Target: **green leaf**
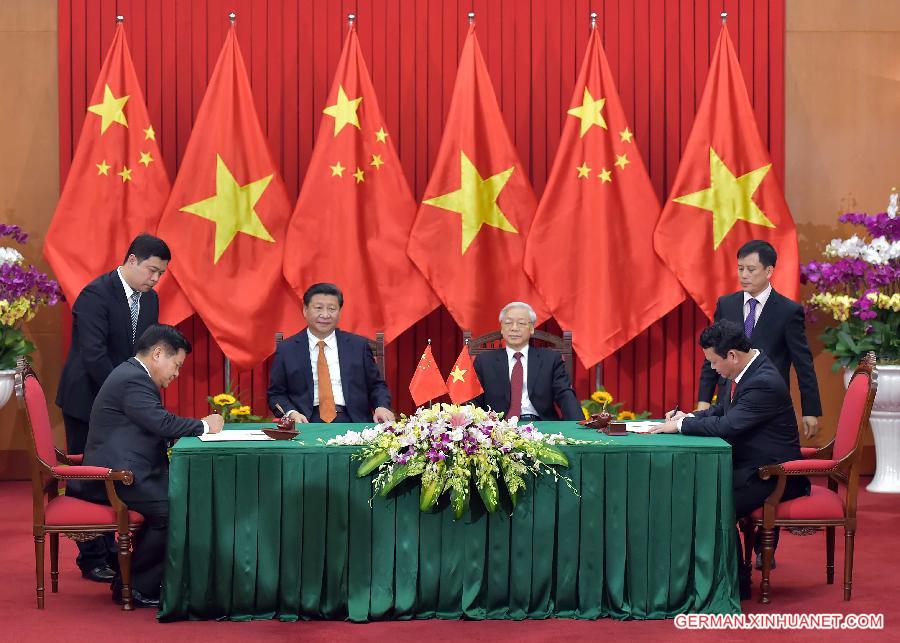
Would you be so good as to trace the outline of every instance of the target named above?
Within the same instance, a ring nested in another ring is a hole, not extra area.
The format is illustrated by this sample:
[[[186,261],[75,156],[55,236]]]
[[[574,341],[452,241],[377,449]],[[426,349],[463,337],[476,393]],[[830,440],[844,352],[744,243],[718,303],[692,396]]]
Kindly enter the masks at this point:
[[[380,491],[380,495],[384,497],[399,484],[409,476],[411,472],[409,464],[404,464],[395,466],[384,486]]]
[[[536,452],[538,459],[545,464],[556,465],[568,467],[569,463],[567,458],[559,449],[554,446],[548,445],[541,445]]]
[[[454,512],[455,519],[458,520],[463,516],[469,505],[470,490],[467,483],[463,489],[454,486],[451,490],[450,499],[450,505]]]
[[[363,477],[368,475],[382,465],[390,460],[390,454],[386,451],[379,451],[363,461],[357,471],[357,477]]]
[[[497,508],[499,500],[499,492],[496,479],[492,476],[488,476],[483,483],[477,486],[478,491],[488,512],[491,513],[495,512]]]
[[[423,474],[422,478],[420,494],[420,511],[429,511],[437,502],[443,490],[447,477],[446,469],[443,461],[436,464],[437,472]]]

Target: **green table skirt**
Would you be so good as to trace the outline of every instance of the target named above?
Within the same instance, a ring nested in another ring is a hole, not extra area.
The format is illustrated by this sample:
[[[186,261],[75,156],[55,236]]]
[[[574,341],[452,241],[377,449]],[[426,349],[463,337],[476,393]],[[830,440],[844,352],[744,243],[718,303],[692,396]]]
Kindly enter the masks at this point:
[[[371,477],[357,479],[352,447],[325,447],[315,442],[346,431],[353,425],[311,427],[303,433],[304,442],[204,443],[195,438],[182,439],[173,449],[170,477],[170,527],[160,620],[199,619],[347,619],[354,621],[425,618],[515,619],[559,617],[575,618],[660,619],[686,612],[738,613],[734,514],[731,491],[731,448],[722,440],[674,435],[605,437],[567,423],[543,423],[541,429],[604,443],[564,447],[571,465],[565,470],[580,495],[547,476],[532,480],[513,513],[508,504],[488,515],[476,493],[468,513],[458,522],[444,500],[432,514],[418,511],[419,486],[409,479],[386,498],[372,498]]]

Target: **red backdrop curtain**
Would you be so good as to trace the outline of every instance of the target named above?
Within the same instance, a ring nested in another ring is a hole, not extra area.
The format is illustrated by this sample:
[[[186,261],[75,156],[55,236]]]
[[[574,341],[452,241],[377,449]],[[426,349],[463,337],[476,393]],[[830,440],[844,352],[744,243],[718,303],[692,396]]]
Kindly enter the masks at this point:
[[[342,0],[59,0],[59,119],[61,180],[66,177],[91,90],[114,31],[116,14],[123,14],[129,43],[169,174],[174,180],[210,73],[224,41],[228,11],[236,11],[238,38],[250,72],[257,110],[291,198],[295,201],[305,172],[351,12],[357,12],[359,36],[385,118],[416,200],[421,199],[438,147],[470,11],[476,11],[479,39],[511,134],[539,197],[555,154],[568,101],[587,40],[590,10],[599,11],[598,28],[627,114],[660,201],[664,202],[690,128],[725,9],[763,138],[768,142],[779,179],[784,184],[784,0]],[[701,355],[694,340],[707,318],[689,301],[665,317],[601,365],[603,383],[626,407],[659,413],[677,401],[686,409],[694,402]],[[399,409],[407,412],[413,406],[406,386],[428,337],[443,372],[450,368],[461,347],[461,333],[445,310],[438,309],[386,348],[387,378]],[[182,414],[206,414],[206,395],[223,389],[223,357],[197,316],[181,325],[195,351],[166,395],[168,405]],[[264,412],[269,363],[233,376],[242,396],[259,413]],[[576,364],[575,390],[583,398],[592,390],[595,372]],[[223,305],[242,294],[220,283]],[[577,245],[577,231],[572,232],[572,251],[591,252]],[[347,306],[365,306],[367,302],[351,301]],[[648,229],[647,252],[653,252]],[[551,320],[547,330],[559,330]]]

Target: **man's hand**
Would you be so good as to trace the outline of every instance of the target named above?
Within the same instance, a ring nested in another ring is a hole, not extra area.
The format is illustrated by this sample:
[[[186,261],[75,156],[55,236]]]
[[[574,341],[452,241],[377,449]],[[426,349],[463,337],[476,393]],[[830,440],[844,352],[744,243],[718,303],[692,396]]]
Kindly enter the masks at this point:
[[[395,421],[395,416],[391,410],[383,407],[379,407],[374,410],[373,417],[373,421],[377,423],[391,422]]]
[[[671,419],[664,422],[656,425],[648,432],[653,433],[678,433],[677,424],[677,420]],[[682,417],[685,414],[681,414]]]
[[[221,432],[224,426],[224,419],[222,415],[218,414],[211,414],[201,419],[207,424],[209,434],[213,434]]]
[[[686,417],[686,413],[679,411],[670,411],[666,413],[665,418],[668,421],[676,421],[683,417]]]
[[[304,415],[297,411],[293,410],[287,413],[287,417],[291,419],[295,423],[300,423],[304,424],[309,422],[308,418]]]
[[[818,418],[815,416],[803,416],[802,419],[804,438],[812,438],[817,434],[819,429]]]
[[[711,404],[708,402],[699,402],[698,401],[696,410],[701,411],[710,408]]]

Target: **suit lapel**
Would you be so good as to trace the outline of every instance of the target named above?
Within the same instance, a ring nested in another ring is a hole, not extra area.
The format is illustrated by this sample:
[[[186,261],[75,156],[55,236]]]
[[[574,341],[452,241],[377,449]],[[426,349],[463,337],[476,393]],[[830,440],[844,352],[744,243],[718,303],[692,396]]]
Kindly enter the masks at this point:
[[[724,313],[724,318],[743,325],[743,291],[736,292],[727,301],[727,309]]]
[[[345,385],[344,373],[351,373],[351,365],[349,361],[351,354],[351,350],[349,346],[349,337],[340,330],[336,329],[336,343],[338,350],[339,371],[344,397],[344,405],[350,407],[350,402],[347,395],[350,387]]]
[[[296,349],[299,368],[305,379],[305,385],[304,390],[309,391],[310,403],[311,407],[314,399],[314,385],[313,381],[309,347],[309,339],[308,330],[303,330],[296,339]]]
[[[780,296],[773,288],[766,302],[754,327],[754,335],[756,332],[757,328],[763,327],[764,328],[768,325],[773,318],[777,316],[777,308],[781,305]]]
[[[126,336],[131,338],[131,324],[130,309],[124,288],[118,273],[117,268],[107,275],[111,301],[114,302],[111,308],[115,317],[111,321],[113,326],[127,329]],[[133,338],[129,345],[131,349],[135,346]],[[129,354],[134,352],[130,349]]]
[[[510,375],[508,365],[508,357],[506,348],[496,350],[493,368],[496,381],[506,383],[501,388],[504,393],[502,409],[494,409],[500,411],[507,411],[509,407],[511,398],[511,392]]]
[[[538,350],[533,347],[529,347],[527,363],[527,389],[529,398],[533,398],[535,386],[542,363],[542,351]]]
[[[734,396],[734,400],[737,400],[745,387],[747,382],[753,377],[755,372],[761,365],[763,355],[761,351],[758,356],[752,362],[735,388]]]

